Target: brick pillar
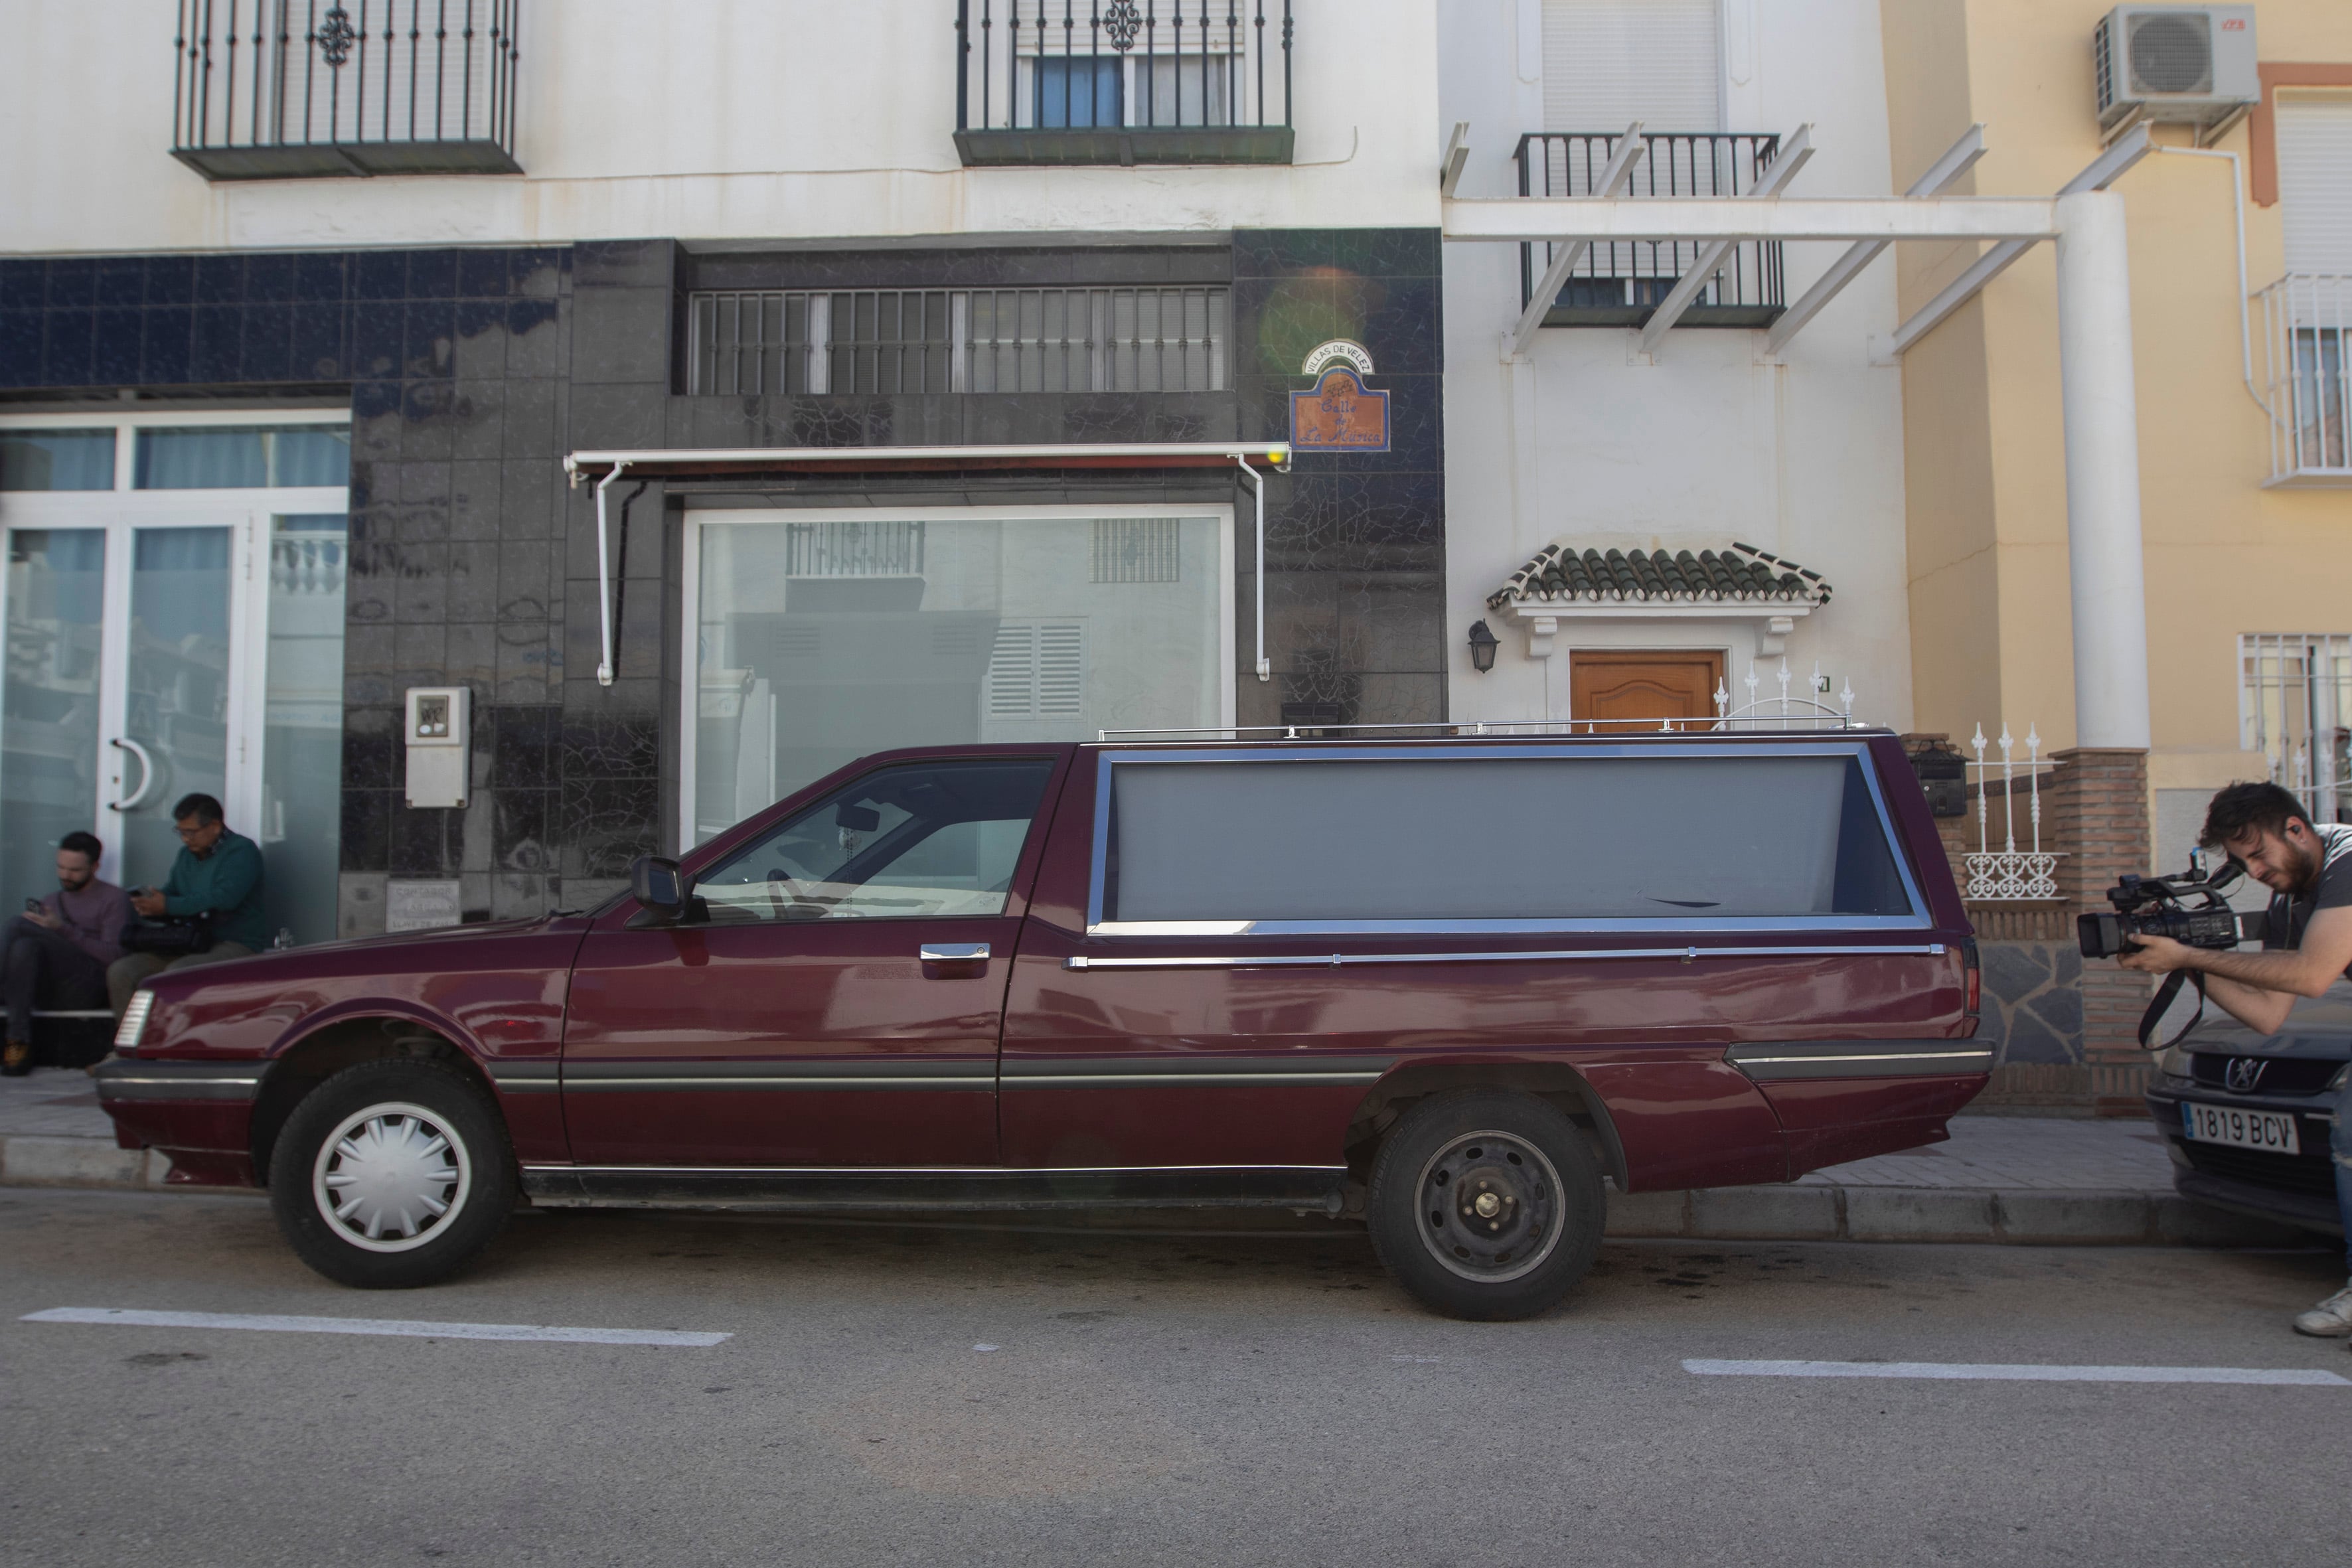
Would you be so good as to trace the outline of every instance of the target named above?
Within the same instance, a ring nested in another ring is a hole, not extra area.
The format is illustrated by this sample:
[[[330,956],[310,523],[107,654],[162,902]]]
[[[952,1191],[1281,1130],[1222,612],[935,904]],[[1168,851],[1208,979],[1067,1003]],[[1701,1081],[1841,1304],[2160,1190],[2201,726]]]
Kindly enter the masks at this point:
[[[2084,748],[2053,753],[2059,767],[2044,795],[2045,824],[2053,830],[2044,840],[2063,854],[2056,876],[2070,915],[2109,909],[2105,891],[2125,873],[2148,873],[2152,845],[2148,809],[2147,753],[2141,750]],[[2084,964],[2084,1055],[2096,1114],[2136,1117],[2146,1113],[2140,1096],[2148,1072],[2146,1055],[2137,1045],[2137,1024],[2154,990],[2149,978],[2123,970],[2111,961],[2092,960]]]

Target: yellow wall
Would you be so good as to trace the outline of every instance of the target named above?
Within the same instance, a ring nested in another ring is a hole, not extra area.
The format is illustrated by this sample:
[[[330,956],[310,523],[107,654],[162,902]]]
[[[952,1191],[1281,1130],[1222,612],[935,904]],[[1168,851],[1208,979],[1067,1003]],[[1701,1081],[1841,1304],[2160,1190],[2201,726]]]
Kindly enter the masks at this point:
[[[2267,490],[2269,424],[2242,384],[2230,163],[2157,153],[2118,182],[2128,210],[2156,773],[2170,778],[2240,771],[2235,637],[2242,632],[2352,633],[2352,490]],[[2053,251],[2040,245],[1906,355],[1904,387],[1916,723],[1965,737],[1976,723],[2034,724],[2053,749],[2074,742],[2072,657]],[[1989,152],[1973,174],[1973,195],[2050,195],[2099,153],[2090,38],[2107,0],[1886,0],[1883,7],[1895,178],[1906,183],[1972,121],[1984,121]],[[2257,14],[2258,53],[2263,61],[2352,62],[2352,6],[2340,0],[2263,0]],[[1917,309],[1972,258],[1958,247],[1901,247],[1898,277],[1904,312]],[[2248,202],[2248,282],[2259,289],[2281,273],[2280,213]],[[2217,144],[2246,160],[2250,130],[2243,121]],[[2187,128],[2158,127],[2159,144],[2191,145]],[[2252,351],[2258,381],[2263,359],[2257,310]]]

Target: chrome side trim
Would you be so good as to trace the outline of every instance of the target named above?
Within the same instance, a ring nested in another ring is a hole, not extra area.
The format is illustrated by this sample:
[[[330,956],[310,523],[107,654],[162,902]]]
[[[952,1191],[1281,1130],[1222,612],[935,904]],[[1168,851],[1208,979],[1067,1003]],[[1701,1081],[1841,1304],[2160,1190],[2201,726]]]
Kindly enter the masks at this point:
[[[564,1069],[562,1086],[569,1092],[635,1091],[793,1090],[796,1091],[992,1089],[997,1067],[992,1057],[953,1060],[931,1059],[898,1060],[835,1057],[795,1059],[571,1061]]]
[[[1000,1069],[1001,1089],[1053,1089],[1341,1087],[1373,1084],[1393,1063],[1394,1058],[1325,1057],[1303,1054],[1258,1057],[1170,1056],[1094,1058],[1063,1057],[1006,1058]]]
[[[1401,964],[1647,959],[1670,959],[1688,963],[1706,958],[1855,955],[1942,956],[1946,943],[1920,944],[1858,944],[1733,947],[1688,945],[1665,947],[1527,951],[1234,956],[1111,956],[1073,955],[1063,960],[1066,970],[1130,969],[1222,969],[1275,967],[1339,967]]]
[[[100,1102],[175,1101],[250,1101],[257,1096],[267,1062],[252,1059],[226,1062],[180,1061],[124,1058],[100,1064],[94,1075]]]
[[[667,1167],[525,1165],[520,1183],[536,1205],[562,1207],[607,1206],[781,1212],[956,1210],[1046,1210],[1114,1206],[1147,1208],[1229,1206],[1307,1208],[1339,1214],[1348,1174],[1344,1165],[1008,1168],[993,1167]]]
[[[539,1059],[519,1062],[507,1062],[492,1059],[482,1064],[499,1091],[505,1094],[552,1093],[561,1090],[561,1062],[554,1059]]]
[[[1756,1081],[1836,1078],[1930,1077],[1990,1071],[1996,1052],[1991,1042],[1977,1040],[1878,1040],[1751,1042],[1731,1046],[1726,1052],[1725,1061]]]

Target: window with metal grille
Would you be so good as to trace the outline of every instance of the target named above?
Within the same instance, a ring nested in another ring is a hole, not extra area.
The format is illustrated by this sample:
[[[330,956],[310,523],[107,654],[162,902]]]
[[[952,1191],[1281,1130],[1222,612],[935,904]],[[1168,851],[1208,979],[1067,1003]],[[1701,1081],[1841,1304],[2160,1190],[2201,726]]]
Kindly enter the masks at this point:
[[[688,389],[695,395],[891,395],[1017,392],[1202,392],[1226,389],[1229,289],[1200,287],[807,292],[702,291],[690,296]]]
[[[786,524],[786,576],[824,578],[922,576],[924,570],[924,523],[920,521],[890,520],[875,521],[833,521]]]
[[[1140,519],[1097,519],[1094,524],[1091,558],[1091,581],[1097,584],[1171,583],[1181,581],[1180,520],[1144,518]]]
[[[2242,745],[2267,756],[2271,779],[2297,795],[2318,823],[2352,821],[2352,637],[2338,635],[2244,635],[2240,637]]]

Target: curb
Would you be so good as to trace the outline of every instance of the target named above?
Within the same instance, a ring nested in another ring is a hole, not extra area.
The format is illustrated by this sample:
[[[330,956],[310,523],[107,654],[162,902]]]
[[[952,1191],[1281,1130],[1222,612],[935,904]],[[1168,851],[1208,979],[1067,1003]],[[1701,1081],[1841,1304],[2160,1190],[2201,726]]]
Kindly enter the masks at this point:
[[[1783,1184],[1762,1186],[1608,1194],[1608,1237],[1740,1241],[1825,1241],[2085,1246],[2294,1247],[2309,1244],[2313,1234],[2290,1226],[2208,1207],[2173,1194],[2127,1190],[1943,1189]],[[0,1186],[151,1189],[166,1186],[171,1163],[153,1150],[124,1150],[93,1137],[0,1136]]]
[[[1606,1235],[1612,1237],[1765,1241],[1830,1241],[2083,1246],[2293,1247],[2310,1244],[2314,1234],[2292,1226],[2215,1209],[2169,1193],[2126,1190],[1937,1189],[1866,1186],[1781,1185],[1610,1194]]]
[[[0,1185],[114,1188],[146,1188],[164,1185],[171,1166],[167,1157],[149,1150],[127,1150],[94,1137],[0,1136]]]

